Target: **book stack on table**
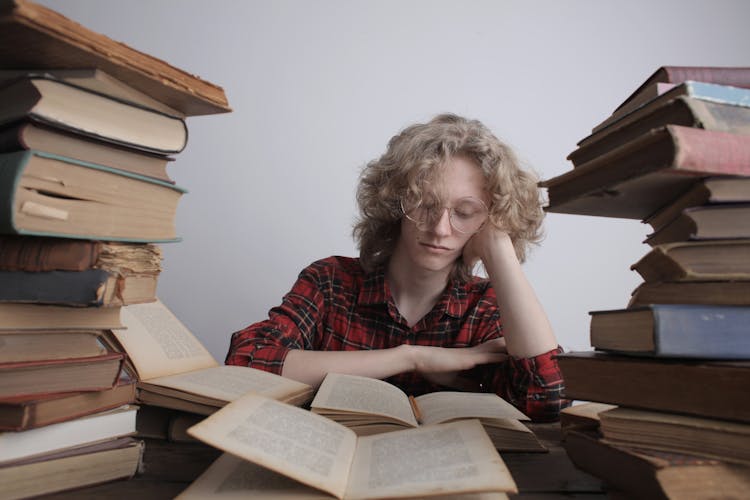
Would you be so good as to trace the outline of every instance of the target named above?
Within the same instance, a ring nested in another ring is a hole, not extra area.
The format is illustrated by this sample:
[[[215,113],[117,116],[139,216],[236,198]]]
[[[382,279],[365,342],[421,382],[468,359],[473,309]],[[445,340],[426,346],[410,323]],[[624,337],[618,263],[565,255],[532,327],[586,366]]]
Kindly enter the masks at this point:
[[[124,328],[120,309],[130,304],[154,303],[161,264],[160,243],[176,241],[175,218],[178,201],[185,191],[168,176],[167,167],[187,143],[186,116],[230,111],[222,89],[86,28],[50,10],[30,2],[11,0],[0,4],[0,200],[0,380],[0,481],[3,498],[22,498],[135,475],[141,462],[143,442],[132,437],[136,431],[136,373],[126,368],[126,354],[116,349],[111,332]]]
[[[741,496],[750,484],[750,405],[746,396],[750,381],[750,187],[750,68],[661,67],[608,118],[569,155],[574,169],[541,183],[548,189],[548,212],[639,219],[654,229],[645,242],[650,248],[645,256],[631,266],[643,279],[624,308],[591,312],[590,337],[594,351],[566,353],[559,357],[568,398],[614,405],[596,416],[597,425],[584,436],[572,432],[565,446],[574,463],[631,494],[668,497],[688,485],[695,495]],[[709,464],[730,478],[719,487],[706,471]],[[635,463],[633,475],[620,474],[621,468],[604,464]],[[655,477],[691,477],[676,491],[679,480],[654,480]],[[699,469],[674,469],[688,464]]]

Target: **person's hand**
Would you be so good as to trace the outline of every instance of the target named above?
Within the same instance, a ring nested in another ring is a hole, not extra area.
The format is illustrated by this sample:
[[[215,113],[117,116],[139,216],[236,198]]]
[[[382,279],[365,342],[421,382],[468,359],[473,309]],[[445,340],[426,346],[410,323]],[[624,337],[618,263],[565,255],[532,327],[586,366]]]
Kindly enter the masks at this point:
[[[487,221],[480,231],[471,237],[464,247],[463,252],[463,261],[471,266],[480,261],[486,264],[486,259],[491,255],[497,255],[503,248],[512,250],[513,246],[509,234],[502,228],[497,226],[490,221]]]
[[[415,370],[431,382],[440,385],[450,387],[459,387],[465,385],[460,382],[460,373],[473,368],[478,365],[503,361],[508,357],[504,338],[497,338],[472,347],[458,348],[449,348],[426,346],[409,346],[413,355]]]

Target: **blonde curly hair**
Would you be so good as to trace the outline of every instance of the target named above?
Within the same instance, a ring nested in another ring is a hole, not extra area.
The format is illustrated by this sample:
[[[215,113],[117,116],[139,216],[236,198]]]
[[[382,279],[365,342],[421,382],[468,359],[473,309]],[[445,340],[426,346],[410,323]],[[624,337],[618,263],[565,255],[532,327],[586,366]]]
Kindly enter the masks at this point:
[[[481,122],[452,114],[441,114],[424,124],[413,124],[389,140],[387,151],[379,158],[368,163],[361,173],[357,193],[359,216],[354,226],[353,234],[360,252],[360,261],[364,269],[370,271],[386,263],[392,254],[400,234],[400,227],[403,216],[399,201],[404,197],[421,198],[429,180],[438,177],[450,158],[460,156],[470,159],[481,169],[486,180],[486,190],[490,196],[489,221],[507,231],[512,240],[519,260],[524,261],[529,247],[542,239],[541,225],[544,216],[537,175],[523,169],[511,148],[502,142]],[[451,277],[466,281],[473,274],[472,266],[458,258]]]

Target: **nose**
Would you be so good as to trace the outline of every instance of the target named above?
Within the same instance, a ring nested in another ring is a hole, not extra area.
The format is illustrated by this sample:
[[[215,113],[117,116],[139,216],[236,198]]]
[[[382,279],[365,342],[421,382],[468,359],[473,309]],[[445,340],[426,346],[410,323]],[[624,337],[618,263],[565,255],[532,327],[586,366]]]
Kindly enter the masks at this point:
[[[433,231],[436,235],[441,236],[449,236],[452,232],[452,228],[450,220],[450,209],[446,207],[440,214],[436,221],[433,227]]]

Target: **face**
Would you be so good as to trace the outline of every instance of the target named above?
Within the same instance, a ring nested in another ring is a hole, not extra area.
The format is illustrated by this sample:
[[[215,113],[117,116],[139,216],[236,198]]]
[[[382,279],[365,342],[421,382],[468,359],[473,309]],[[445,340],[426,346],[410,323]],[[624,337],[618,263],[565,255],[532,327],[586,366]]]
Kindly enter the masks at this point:
[[[401,257],[406,257],[411,265],[423,270],[447,272],[451,270],[455,262],[461,256],[464,246],[473,235],[457,231],[451,226],[449,210],[444,209],[434,222],[420,226],[405,216],[402,220],[400,237],[395,251]],[[486,204],[490,201],[485,189],[485,180],[479,167],[469,159],[459,156],[449,160],[439,182],[439,200],[435,203],[442,207],[459,207],[460,201],[468,197],[477,198]]]

